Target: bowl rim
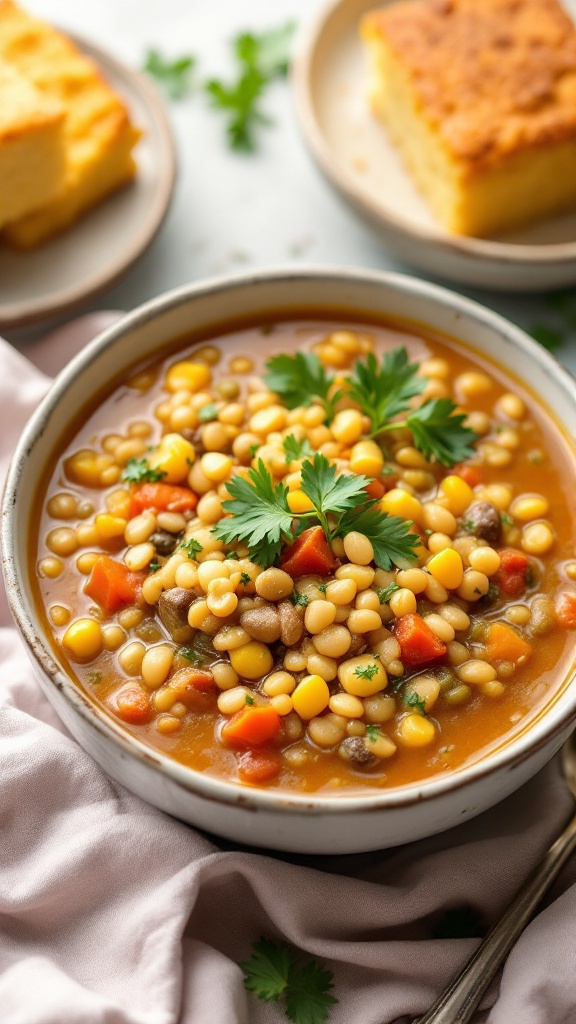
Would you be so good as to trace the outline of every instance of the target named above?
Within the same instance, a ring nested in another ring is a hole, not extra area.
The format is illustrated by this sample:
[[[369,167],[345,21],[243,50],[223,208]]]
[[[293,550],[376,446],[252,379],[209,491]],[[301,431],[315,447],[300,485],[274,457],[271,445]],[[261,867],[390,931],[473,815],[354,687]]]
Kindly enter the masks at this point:
[[[569,397],[576,407],[574,377],[532,338],[501,315],[452,290],[405,274],[367,269],[317,265],[297,267],[289,266],[218,276],[178,287],[151,299],[126,314],[89,343],[62,370],[24,428],[9,466],[2,499],[0,536],[5,584],[10,610],[46,689],[55,687],[84,723],[131,757],[164,776],[190,794],[212,802],[254,810],[288,811],[304,814],[364,813],[408,806],[439,797],[483,779],[497,771],[510,770],[549,743],[560,742],[568,726],[576,720],[576,665],[570,670],[556,698],[516,735],[470,765],[417,782],[383,791],[370,791],[336,797],[253,788],[199,772],[169,757],[130,734],[87,697],[56,661],[38,616],[35,624],[23,596],[28,584],[20,578],[17,568],[18,492],[29,454],[43,432],[48,419],[61,402],[71,382],[126,333],[141,327],[181,305],[235,290],[276,284],[293,285],[304,282],[381,286],[409,298],[417,296],[457,313],[460,319],[472,319],[504,337],[540,366]],[[254,302],[253,317],[258,316],[258,301]]]
[[[411,224],[393,211],[384,211],[372,197],[356,183],[352,175],[335,159],[317,115],[312,86],[312,75],[317,48],[327,27],[343,8],[355,6],[370,9],[373,0],[327,0],[300,33],[291,72],[297,117],[305,142],[324,176],[361,214],[391,237],[407,237],[430,248],[478,261],[488,260],[501,265],[558,266],[570,265],[576,261],[576,241],[547,243],[525,243],[503,242],[493,239],[452,234],[442,230],[441,225],[428,227]],[[388,4],[394,0],[383,0]]]

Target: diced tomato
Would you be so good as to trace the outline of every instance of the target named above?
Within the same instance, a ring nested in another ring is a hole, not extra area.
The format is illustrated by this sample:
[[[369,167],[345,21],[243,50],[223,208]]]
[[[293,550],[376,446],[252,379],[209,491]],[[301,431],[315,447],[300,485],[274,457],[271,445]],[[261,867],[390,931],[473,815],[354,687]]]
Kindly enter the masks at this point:
[[[373,479],[364,489],[370,499],[378,499],[382,498],[386,491],[385,485],[378,479]]]
[[[84,589],[85,593],[91,598],[108,614],[113,614],[125,606],[135,603],[140,595],[144,578],[144,573],[131,571],[122,563],[118,562],[106,555],[100,555],[96,561]]]
[[[118,692],[110,703],[111,708],[117,717],[130,724],[137,725],[146,724],[152,718],[152,707],[149,695],[137,684],[130,684]]]
[[[249,750],[238,756],[238,775],[242,781],[257,785],[271,780],[279,775],[281,764],[281,759],[279,754],[273,751],[257,750]]]
[[[481,471],[477,466],[465,463],[461,463],[454,466],[451,472],[455,475],[460,476],[472,489],[482,483],[483,478]]]
[[[148,509],[179,513],[195,510],[198,503],[198,496],[188,488],[164,483],[144,483],[135,487],[132,493],[131,518]]]
[[[272,740],[278,733],[280,729],[280,715],[269,705],[257,706],[248,706],[234,715],[224,726],[222,730],[222,737],[224,741],[232,745],[245,746],[260,746]]]
[[[491,581],[498,586],[501,592],[510,597],[517,597],[526,589],[528,571],[530,567],[530,560],[524,553],[514,549],[504,549],[499,552],[501,560],[500,567]]]
[[[401,649],[401,660],[404,666],[408,668],[422,664],[442,657],[447,651],[446,644],[437,637],[419,614],[415,613],[409,613],[397,619],[394,632]]]
[[[504,623],[496,622],[490,625],[486,645],[487,652],[491,663],[510,662],[516,664],[520,662],[524,663],[532,655],[532,646],[513,629]]]
[[[295,579],[305,575],[328,575],[337,568],[338,562],[329,545],[322,527],[318,526],[306,530],[283,552],[280,564],[282,569]]]
[[[569,629],[576,629],[576,592],[564,592],[559,595],[556,604],[556,615],[558,623],[564,628]]]

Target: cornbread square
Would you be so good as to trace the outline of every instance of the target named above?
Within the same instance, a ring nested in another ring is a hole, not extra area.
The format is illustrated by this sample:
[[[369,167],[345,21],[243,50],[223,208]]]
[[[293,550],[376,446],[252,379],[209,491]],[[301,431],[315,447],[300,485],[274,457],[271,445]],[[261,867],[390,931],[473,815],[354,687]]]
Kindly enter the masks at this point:
[[[371,52],[372,72],[370,100],[374,113],[384,122],[407,167],[438,220],[454,233],[488,236],[576,206],[576,30],[557,0],[400,0],[385,8],[367,13],[361,23],[361,35]]]
[[[22,249],[35,246],[70,225],[87,210],[134,177],[137,168],[131,152],[140,134],[131,124],[126,106],[103,78],[92,61],[78,51],[73,42],[48,25],[30,16],[11,0],[0,0],[0,57],[26,78],[49,100],[63,105],[66,115],[64,126],[65,172],[59,192],[37,210],[11,223],[3,233],[3,238]]]
[[[27,214],[53,197],[61,186],[64,174],[64,155],[63,134],[64,110],[60,102],[44,95],[9,65],[0,60],[0,226]]]

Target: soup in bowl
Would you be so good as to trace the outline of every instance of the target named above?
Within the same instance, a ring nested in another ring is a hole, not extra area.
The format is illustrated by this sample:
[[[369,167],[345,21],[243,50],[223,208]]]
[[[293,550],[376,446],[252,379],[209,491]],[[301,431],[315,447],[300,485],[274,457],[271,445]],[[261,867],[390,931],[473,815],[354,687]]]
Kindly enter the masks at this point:
[[[81,354],[59,381],[28,429],[7,486],[5,549],[13,609],[57,707],[80,740],[113,775],[167,811],[238,840],[300,851],[342,852],[391,845],[437,831],[489,806],[528,778],[557,748],[572,722],[576,623],[576,518],[571,502],[576,473],[571,427],[576,417],[573,383],[551,358],[501,318],[441,289],[395,276],[316,271],[196,286],[162,298],[125,319]]]

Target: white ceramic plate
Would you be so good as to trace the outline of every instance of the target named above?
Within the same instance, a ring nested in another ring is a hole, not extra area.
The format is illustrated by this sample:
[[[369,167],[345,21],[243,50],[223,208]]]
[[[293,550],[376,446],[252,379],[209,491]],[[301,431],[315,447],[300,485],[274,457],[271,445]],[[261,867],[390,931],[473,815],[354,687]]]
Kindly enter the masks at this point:
[[[503,290],[534,291],[564,286],[576,282],[576,212],[544,221],[532,227],[491,240],[451,235],[436,223],[405,170],[382,125],[371,115],[366,98],[368,71],[366,53],[357,33],[361,14],[374,7],[383,6],[386,0],[331,0],[302,39],[292,72],[298,113],[304,137],[321,170],[346,199],[379,230],[389,248],[397,257],[423,270],[454,281]],[[568,10],[576,16],[576,0],[563,0]]]
[[[66,313],[103,291],[119,278],[146,249],[160,226],[167,211],[175,179],[175,154],[173,140],[164,106],[153,87],[144,76],[127,68],[105,52],[85,40],[73,37],[79,48],[96,62],[111,85],[127,103],[133,122],[144,132],[134,151],[138,169],[135,181],[96,207],[71,228],[53,240],[30,252],[18,252],[0,245],[0,330],[21,327]]]

